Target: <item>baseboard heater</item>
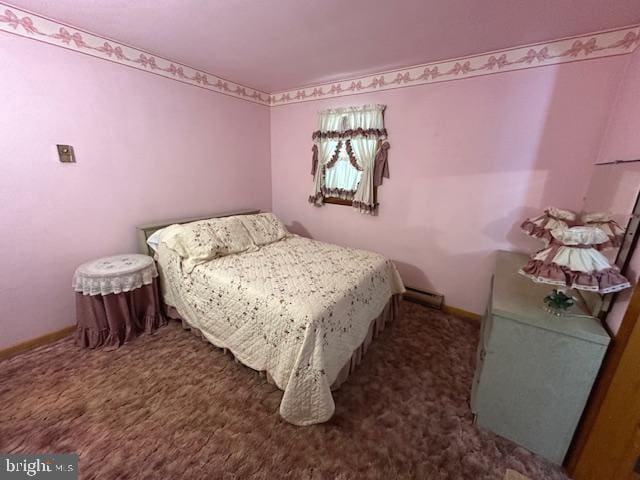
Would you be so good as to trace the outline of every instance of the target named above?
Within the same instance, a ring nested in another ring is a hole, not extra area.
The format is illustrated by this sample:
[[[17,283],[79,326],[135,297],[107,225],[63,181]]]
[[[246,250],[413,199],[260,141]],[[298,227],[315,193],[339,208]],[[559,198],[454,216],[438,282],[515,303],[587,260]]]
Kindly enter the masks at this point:
[[[442,309],[444,302],[444,296],[439,294],[424,291],[420,290],[410,287],[406,287],[406,291],[403,296],[403,299],[416,303],[437,309]]]

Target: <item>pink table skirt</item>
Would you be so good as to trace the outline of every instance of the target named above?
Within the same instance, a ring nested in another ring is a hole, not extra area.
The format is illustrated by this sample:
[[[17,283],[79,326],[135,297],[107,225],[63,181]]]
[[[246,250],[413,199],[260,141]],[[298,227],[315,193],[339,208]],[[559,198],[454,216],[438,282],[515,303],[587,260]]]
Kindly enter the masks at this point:
[[[161,307],[160,297],[158,289],[157,277],[152,283],[128,292],[104,295],[84,295],[80,292],[76,292],[76,309],[77,325],[75,337],[78,345],[87,348],[94,348],[103,347],[107,350],[115,349],[143,333],[150,333],[167,323]]]

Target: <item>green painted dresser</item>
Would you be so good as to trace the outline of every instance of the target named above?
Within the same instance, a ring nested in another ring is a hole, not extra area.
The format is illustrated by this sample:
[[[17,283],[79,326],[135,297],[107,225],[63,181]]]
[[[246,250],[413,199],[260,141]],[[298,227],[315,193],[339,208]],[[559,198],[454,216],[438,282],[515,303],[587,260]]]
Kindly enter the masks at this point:
[[[569,312],[580,316],[557,317],[543,311],[543,299],[553,287],[537,284],[516,272],[529,258],[525,255],[499,250],[487,311],[483,319],[477,355],[476,369],[471,395],[471,408],[476,417],[477,424],[515,442],[555,463],[562,464],[611,338],[597,319],[590,316],[585,306],[575,305]]]

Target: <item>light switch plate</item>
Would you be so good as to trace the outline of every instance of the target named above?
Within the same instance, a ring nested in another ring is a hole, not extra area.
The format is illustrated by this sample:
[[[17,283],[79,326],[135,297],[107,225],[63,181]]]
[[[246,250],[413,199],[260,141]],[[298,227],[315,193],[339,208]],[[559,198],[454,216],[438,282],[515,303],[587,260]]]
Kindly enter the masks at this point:
[[[57,149],[59,157],[60,162],[67,163],[75,163],[75,158],[73,146],[69,145],[62,145],[58,144]]]

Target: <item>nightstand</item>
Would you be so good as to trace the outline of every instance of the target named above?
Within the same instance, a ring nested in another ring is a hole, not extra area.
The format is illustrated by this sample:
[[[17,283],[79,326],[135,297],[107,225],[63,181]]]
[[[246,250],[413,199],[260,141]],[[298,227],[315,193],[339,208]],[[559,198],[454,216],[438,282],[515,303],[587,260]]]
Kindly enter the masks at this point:
[[[610,338],[598,319],[592,317],[583,305],[574,305],[567,316],[559,317],[546,313],[543,309],[543,299],[550,289],[549,285],[537,285],[516,272],[527,260],[528,256],[511,252],[499,251],[497,255],[496,268],[486,314],[483,319],[477,355],[476,371],[471,396],[471,407],[478,425],[509,439],[558,464],[562,463],[587,400],[609,343]]]
[[[86,263],[77,268],[73,278],[73,287],[76,292],[76,316],[77,320],[76,343],[85,348],[103,347],[108,350],[116,348],[144,332],[150,333],[166,323],[162,310],[157,280],[158,274],[154,260],[147,255],[135,254],[128,254],[102,258]]]

